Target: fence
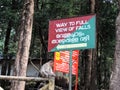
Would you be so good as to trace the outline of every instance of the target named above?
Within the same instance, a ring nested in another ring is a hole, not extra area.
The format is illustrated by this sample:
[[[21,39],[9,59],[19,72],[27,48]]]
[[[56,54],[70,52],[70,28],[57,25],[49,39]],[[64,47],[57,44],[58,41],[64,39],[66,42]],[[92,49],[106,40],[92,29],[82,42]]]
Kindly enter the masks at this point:
[[[49,81],[49,83],[40,89],[38,90],[54,90],[55,84],[54,86],[55,82],[54,84],[54,78],[48,78],[34,77],[30,77],[16,76],[8,76],[0,75],[0,79],[9,80],[13,80],[26,81]]]

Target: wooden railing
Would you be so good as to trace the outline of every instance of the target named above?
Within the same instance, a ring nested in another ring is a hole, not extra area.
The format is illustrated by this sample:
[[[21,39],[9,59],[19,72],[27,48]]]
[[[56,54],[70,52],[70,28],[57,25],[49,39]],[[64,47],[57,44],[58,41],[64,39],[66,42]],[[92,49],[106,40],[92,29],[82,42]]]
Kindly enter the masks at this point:
[[[54,90],[55,86],[55,81],[54,77],[50,78],[46,78],[36,77],[30,77],[16,76],[8,76],[0,75],[0,79],[9,80],[13,80],[26,81],[48,81],[50,82],[38,90]]]

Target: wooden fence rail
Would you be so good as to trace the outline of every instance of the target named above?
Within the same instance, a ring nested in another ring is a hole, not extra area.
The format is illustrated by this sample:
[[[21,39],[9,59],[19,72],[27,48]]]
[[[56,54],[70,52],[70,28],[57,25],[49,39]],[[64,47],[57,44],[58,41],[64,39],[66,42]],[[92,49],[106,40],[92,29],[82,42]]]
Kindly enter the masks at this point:
[[[30,77],[16,76],[8,76],[0,75],[0,79],[9,80],[13,80],[26,81],[49,81],[48,85],[46,85],[42,88],[38,90],[54,90],[55,85],[54,87],[55,82],[54,84],[54,78],[48,78],[34,77]]]
[[[41,80],[48,81],[49,79],[50,78],[46,78],[36,77],[30,77],[18,76],[8,76],[0,75],[0,79],[9,80],[14,80],[27,81],[43,81]]]

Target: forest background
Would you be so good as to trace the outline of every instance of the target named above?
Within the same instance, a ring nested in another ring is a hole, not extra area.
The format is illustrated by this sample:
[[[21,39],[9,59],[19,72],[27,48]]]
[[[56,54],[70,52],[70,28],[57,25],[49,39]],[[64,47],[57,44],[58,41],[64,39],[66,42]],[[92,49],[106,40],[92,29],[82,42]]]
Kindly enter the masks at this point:
[[[78,90],[107,90],[109,89],[110,77],[114,58],[115,44],[116,37],[115,36],[116,29],[115,28],[115,21],[118,14],[118,4],[117,0],[35,0],[34,3],[34,14],[32,36],[30,49],[30,53],[29,57],[32,58],[41,58],[45,60],[42,62],[46,62],[49,58],[53,57],[53,53],[48,53],[47,49],[48,41],[48,28],[49,20],[66,18],[82,16],[92,14],[96,14],[96,44],[96,48],[94,49],[86,50],[82,50],[80,51],[79,60],[79,77]],[[0,51],[0,55],[4,57],[4,61],[2,61],[2,67],[1,74],[6,75],[6,68],[9,62],[8,59],[10,59],[15,56],[16,56],[18,43],[19,38],[18,38],[20,31],[18,29],[22,27],[18,27],[21,21],[20,22],[22,8],[24,3],[23,0],[0,0]]]

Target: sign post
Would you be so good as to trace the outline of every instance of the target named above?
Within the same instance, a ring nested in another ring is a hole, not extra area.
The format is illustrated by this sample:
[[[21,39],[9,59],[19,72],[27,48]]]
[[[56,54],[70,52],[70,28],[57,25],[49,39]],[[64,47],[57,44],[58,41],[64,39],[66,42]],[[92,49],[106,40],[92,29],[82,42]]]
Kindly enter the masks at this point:
[[[69,69],[69,90],[72,90],[72,50],[70,50],[70,56]]]

